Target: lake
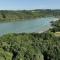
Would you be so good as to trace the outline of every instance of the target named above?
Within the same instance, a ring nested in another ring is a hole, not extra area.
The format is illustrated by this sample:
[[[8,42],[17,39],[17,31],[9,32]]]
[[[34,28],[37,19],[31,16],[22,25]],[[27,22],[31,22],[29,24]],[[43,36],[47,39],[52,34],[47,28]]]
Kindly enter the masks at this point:
[[[0,23],[0,35],[6,34],[9,33],[23,33],[21,32],[30,33],[34,32],[39,33],[47,30],[51,27],[51,23],[49,22],[54,21],[56,21],[57,18],[49,17],[47,18],[43,18],[31,19],[27,20],[29,19],[25,20],[23,20],[14,22],[10,22]]]

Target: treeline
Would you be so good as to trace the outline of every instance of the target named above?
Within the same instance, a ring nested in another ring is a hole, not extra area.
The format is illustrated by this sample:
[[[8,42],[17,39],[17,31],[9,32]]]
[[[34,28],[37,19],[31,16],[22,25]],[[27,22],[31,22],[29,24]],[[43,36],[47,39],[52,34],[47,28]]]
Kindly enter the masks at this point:
[[[50,31],[55,33],[56,32],[60,32],[60,20],[54,22],[53,20],[51,23],[52,28],[53,27],[54,28],[50,29]]]
[[[51,29],[47,31],[40,34],[38,33],[22,33],[16,34],[16,33],[4,35],[0,37],[0,60],[60,60],[60,37],[55,36],[54,32],[56,32],[58,30],[59,32],[60,30],[59,31],[60,25],[60,20],[58,21],[57,21],[51,24],[54,26],[52,29]],[[57,27],[57,29],[56,31],[53,29],[56,29]]]
[[[29,19],[42,17],[52,16],[59,17],[60,15],[60,10],[56,10],[46,9],[38,9],[34,10],[17,10],[19,11],[15,10],[0,10],[0,21],[15,21],[23,19]]]

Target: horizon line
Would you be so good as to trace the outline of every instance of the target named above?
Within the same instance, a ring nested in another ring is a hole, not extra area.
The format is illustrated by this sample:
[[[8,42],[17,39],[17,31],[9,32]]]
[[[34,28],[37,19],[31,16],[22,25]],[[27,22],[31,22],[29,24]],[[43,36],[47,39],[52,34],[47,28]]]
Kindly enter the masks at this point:
[[[40,8],[42,9],[0,9],[1,10],[60,10],[60,9],[53,9],[45,8],[47,9]]]

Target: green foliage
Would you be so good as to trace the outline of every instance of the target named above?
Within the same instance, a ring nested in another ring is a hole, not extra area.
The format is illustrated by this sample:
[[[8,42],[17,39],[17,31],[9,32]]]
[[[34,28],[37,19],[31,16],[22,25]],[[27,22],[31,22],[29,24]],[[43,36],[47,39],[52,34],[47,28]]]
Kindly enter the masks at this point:
[[[53,10],[45,9],[47,10],[40,9],[36,9],[38,10],[20,10],[16,11],[10,10],[0,10],[0,22],[4,22],[7,21],[5,22],[16,21],[26,19],[31,19],[38,18],[51,16],[58,17],[60,16],[60,10]]]
[[[23,34],[25,35],[21,34],[10,34],[0,37],[0,46],[3,50],[7,52],[12,53],[12,56],[11,54],[12,58],[11,60],[44,60],[43,57],[43,55],[39,49],[36,48],[38,47],[33,46],[34,42],[33,43],[32,38],[34,37],[29,34]],[[8,55],[7,58],[9,58]],[[5,55],[5,52],[4,53]],[[11,57],[10,57],[10,58],[11,58]]]
[[[60,32],[60,20],[53,22],[51,22],[53,27],[54,28],[50,29],[50,31],[55,32]]]
[[[4,51],[1,47],[0,49],[0,60],[12,60],[12,53],[11,53],[7,51]]]
[[[26,33],[16,34],[8,34],[1,37],[0,38],[0,49],[1,47],[0,51],[3,51],[1,52],[0,53],[1,54],[2,53],[6,58],[6,60],[8,59],[13,60],[60,60],[60,56],[59,58],[60,54],[60,38],[58,38],[51,32],[44,32],[46,33],[42,33],[40,34],[36,33],[26,34],[28,33],[24,34]],[[0,56],[1,59],[5,59],[4,58]]]

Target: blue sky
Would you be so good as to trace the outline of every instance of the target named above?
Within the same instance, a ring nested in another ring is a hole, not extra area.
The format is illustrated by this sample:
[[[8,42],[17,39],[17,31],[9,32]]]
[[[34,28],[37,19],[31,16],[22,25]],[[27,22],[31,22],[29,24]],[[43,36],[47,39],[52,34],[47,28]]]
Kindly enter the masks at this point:
[[[20,9],[18,10],[22,9],[20,10],[27,9],[60,9],[60,0],[0,0],[0,10],[15,10]]]

